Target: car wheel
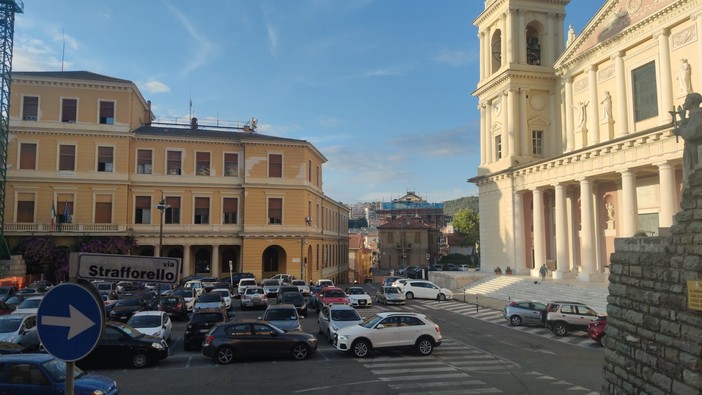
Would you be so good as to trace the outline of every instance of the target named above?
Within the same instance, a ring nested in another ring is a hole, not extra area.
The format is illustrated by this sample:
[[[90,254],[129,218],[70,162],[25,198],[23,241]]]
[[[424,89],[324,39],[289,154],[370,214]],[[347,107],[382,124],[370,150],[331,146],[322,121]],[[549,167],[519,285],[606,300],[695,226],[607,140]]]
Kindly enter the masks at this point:
[[[554,334],[556,334],[558,336],[564,336],[566,335],[568,330],[566,324],[562,323],[558,323],[554,325],[553,330]]]
[[[369,354],[370,350],[370,345],[368,341],[366,340],[356,340],[358,341],[354,342],[351,348],[353,355],[358,358],[363,358],[367,356]]]
[[[411,292],[407,292],[405,296],[407,300],[408,299],[413,299],[414,297],[413,293]]]
[[[416,348],[419,354],[423,356],[426,356],[431,354],[433,350],[434,344],[433,340],[432,339],[425,337],[421,337],[423,338],[418,339],[416,343]]]
[[[145,367],[148,363],[148,359],[147,355],[143,352],[138,351],[140,352],[135,353],[132,358],[132,366],[136,368],[141,368]]]
[[[229,347],[224,346],[226,347],[220,347],[217,351],[215,355],[215,362],[219,364],[224,365],[231,363],[234,357],[234,351]]]
[[[510,317],[509,321],[510,325],[515,326],[520,326],[522,322],[522,318],[517,315],[514,315]]]
[[[599,340],[600,345],[604,347],[605,345],[605,341],[606,335],[602,335]]]
[[[310,353],[309,348],[306,344],[302,343],[297,343],[299,344],[294,345],[291,352],[293,359],[298,360],[303,360],[308,358],[309,354]]]
[[[445,301],[446,299],[446,295],[445,295],[441,293],[437,295],[437,299],[440,301]]]

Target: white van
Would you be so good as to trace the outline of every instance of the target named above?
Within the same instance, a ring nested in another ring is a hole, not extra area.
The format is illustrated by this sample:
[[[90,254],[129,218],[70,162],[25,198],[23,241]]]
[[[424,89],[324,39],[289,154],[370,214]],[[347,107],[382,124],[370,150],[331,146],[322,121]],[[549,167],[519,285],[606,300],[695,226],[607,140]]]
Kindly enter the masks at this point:
[[[238,293],[239,296],[243,295],[246,289],[249,288],[254,288],[258,285],[255,278],[243,278],[239,281],[238,290],[237,289]]]
[[[203,283],[199,280],[189,280],[191,281],[187,281],[184,285],[184,288],[188,288],[195,289],[196,293],[196,296],[200,296],[203,293],[204,289]]]

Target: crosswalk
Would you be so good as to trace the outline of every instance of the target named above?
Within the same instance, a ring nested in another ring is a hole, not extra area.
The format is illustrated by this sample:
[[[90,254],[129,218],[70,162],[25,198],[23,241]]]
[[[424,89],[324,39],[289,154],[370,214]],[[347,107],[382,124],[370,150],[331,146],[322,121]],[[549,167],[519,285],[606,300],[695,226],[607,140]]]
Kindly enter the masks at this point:
[[[439,309],[451,312],[523,332],[539,336],[563,343],[593,349],[602,349],[600,344],[590,339],[585,332],[571,332],[567,336],[561,337],[557,336],[547,328],[534,326],[512,326],[504,319],[502,311],[485,308],[479,308],[477,312],[475,305],[468,304],[453,300],[440,302],[432,300],[415,300],[411,302],[412,308],[425,314],[430,314],[430,312]]]

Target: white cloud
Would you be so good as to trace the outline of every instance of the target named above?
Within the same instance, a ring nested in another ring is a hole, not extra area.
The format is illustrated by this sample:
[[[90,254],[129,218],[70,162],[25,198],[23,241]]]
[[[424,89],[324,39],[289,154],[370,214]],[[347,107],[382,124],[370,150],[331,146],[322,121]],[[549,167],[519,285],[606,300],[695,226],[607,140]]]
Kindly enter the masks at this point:
[[[422,156],[439,157],[463,157],[475,153],[475,148],[471,141],[470,129],[466,126],[455,128],[442,130],[430,131],[423,133],[408,133],[397,135],[388,140],[388,144],[396,146],[398,151],[410,154],[421,154]]]
[[[340,119],[334,117],[318,116],[315,121],[319,125],[324,127],[331,128],[335,127],[339,125],[341,121]]]
[[[398,76],[407,74],[413,67],[409,65],[401,65],[399,66],[395,66],[375,69],[367,71],[362,74],[363,77],[371,77],[394,76]]]
[[[30,71],[61,70],[61,59],[55,56],[55,51],[52,46],[47,45],[44,41],[24,35],[18,35],[15,40],[15,44],[13,50],[13,69],[17,70]],[[64,69],[70,68],[70,63],[64,63]]]
[[[190,48],[191,52],[196,52],[191,56],[189,56],[190,62],[187,66],[187,73],[197,69],[202,66],[208,61],[212,60],[216,51],[216,45],[196,29],[196,27],[188,17],[179,10],[167,3],[165,3],[173,14],[180,22],[195,42]]]
[[[473,51],[455,50],[441,49],[433,58],[435,62],[440,63],[447,64],[451,66],[460,66],[468,64],[480,58],[477,52]]]
[[[149,81],[141,85],[143,86],[145,91],[152,94],[165,93],[170,92],[171,90],[169,86],[161,82],[157,81]]]

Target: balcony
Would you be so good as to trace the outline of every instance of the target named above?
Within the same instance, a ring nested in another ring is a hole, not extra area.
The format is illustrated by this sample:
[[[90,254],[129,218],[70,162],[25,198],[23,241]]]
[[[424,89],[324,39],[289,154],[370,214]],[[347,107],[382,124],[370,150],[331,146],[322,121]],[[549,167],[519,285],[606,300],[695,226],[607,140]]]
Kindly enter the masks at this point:
[[[75,233],[106,234],[126,233],[126,226],[117,224],[93,224],[71,223],[63,224],[37,223],[5,223],[4,234],[9,235],[46,234],[57,233]]]

